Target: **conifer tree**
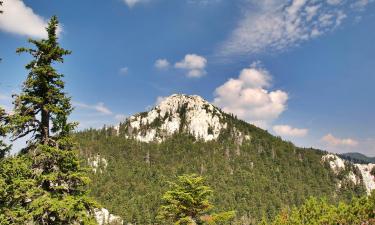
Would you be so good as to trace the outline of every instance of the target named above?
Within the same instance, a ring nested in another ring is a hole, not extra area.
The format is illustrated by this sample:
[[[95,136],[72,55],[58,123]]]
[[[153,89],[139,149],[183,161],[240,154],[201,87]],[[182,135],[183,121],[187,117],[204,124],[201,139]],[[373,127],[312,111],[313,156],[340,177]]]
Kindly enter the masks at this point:
[[[23,224],[19,221],[15,222],[16,214],[22,214],[23,222],[31,222],[37,224],[95,224],[93,216],[96,203],[87,197],[87,187],[89,180],[84,169],[80,167],[80,162],[72,140],[71,134],[76,124],[68,122],[68,117],[72,110],[70,99],[63,91],[64,87],[63,75],[58,73],[53,66],[56,62],[63,62],[63,57],[71,52],[60,47],[57,41],[58,20],[55,16],[50,19],[47,29],[48,38],[40,40],[28,40],[31,44],[35,45],[35,48],[21,48],[17,50],[18,53],[27,52],[34,58],[26,67],[29,72],[20,94],[15,97],[14,113],[9,116],[9,126],[14,140],[24,137],[29,138],[27,146],[17,158],[10,158],[0,166],[0,188],[7,190],[14,190],[5,192],[0,195],[0,212],[5,215],[5,224]],[[22,159],[24,167],[29,168],[17,171],[18,165],[13,162]],[[26,183],[29,187],[17,186],[18,183]],[[9,173],[14,173],[13,177],[9,177]]]
[[[58,139],[65,136],[71,132],[76,124],[67,123],[67,118],[72,111],[72,107],[70,103],[70,98],[63,92],[64,86],[62,79],[63,75],[58,73],[52,65],[57,62],[62,63],[65,55],[71,54],[71,52],[60,47],[57,41],[58,39],[57,35],[58,23],[57,17],[53,16],[51,19],[46,30],[48,34],[48,39],[36,40],[30,39],[29,42],[37,47],[35,48],[21,48],[17,49],[18,53],[28,52],[34,59],[26,65],[26,69],[30,71],[23,86],[22,93],[15,98],[15,113],[12,117],[13,121],[14,140],[28,135],[32,135],[28,147],[32,147],[36,144],[42,144],[52,146],[57,146]],[[49,126],[52,121],[52,127]]]
[[[0,159],[4,158],[8,151],[10,150],[10,146],[9,146],[5,143],[4,143],[3,139],[6,135],[7,131],[7,122],[8,118],[6,114],[4,109],[0,107]]]
[[[166,192],[162,197],[163,203],[159,210],[158,219],[165,223],[179,225],[190,225],[195,224],[199,225],[208,224],[220,224],[224,223],[228,225],[228,221],[234,217],[234,211],[219,213],[212,213],[213,206],[210,200],[213,193],[212,189],[204,184],[204,178],[194,174],[190,175],[179,176],[177,183],[170,183],[172,189]]]

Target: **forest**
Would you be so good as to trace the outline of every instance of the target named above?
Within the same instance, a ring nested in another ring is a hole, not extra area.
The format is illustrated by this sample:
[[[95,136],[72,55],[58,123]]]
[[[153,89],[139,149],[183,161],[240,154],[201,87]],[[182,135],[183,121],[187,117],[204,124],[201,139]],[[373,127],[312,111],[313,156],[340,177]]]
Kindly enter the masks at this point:
[[[95,209],[102,207],[108,208],[112,213],[121,216],[125,224],[313,224],[374,224],[375,204],[375,194],[366,197],[363,186],[342,179],[341,187],[337,188],[337,181],[350,171],[344,171],[340,174],[334,174],[327,164],[320,161],[325,152],[314,149],[299,148],[254,126],[239,120],[234,116],[228,116],[227,122],[249,133],[252,139],[239,145],[226,132],[216,141],[203,142],[182,131],[160,143],[143,143],[131,138],[125,138],[124,127],[117,133],[113,127],[75,131],[77,123],[68,120],[73,109],[70,96],[65,92],[64,75],[56,71],[55,64],[64,62],[64,58],[73,53],[59,46],[57,33],[58,20],[55,16],[50,19],[47,29],[48,38],[40,40],[29,39],[30,47],[20,47],[16,52],[28,54],[32,59],[25,67],[28,71],[20,93],[14,96],[12,113],[0,109],[0,136],[12,140],[27,139],[26,146],[15,155],[10,155],[11,143],[0,141],[0,225],[17,224],[99,224],[95,219]],[[107,163],[99,163],[95,173],[90,163],[98,156]]]

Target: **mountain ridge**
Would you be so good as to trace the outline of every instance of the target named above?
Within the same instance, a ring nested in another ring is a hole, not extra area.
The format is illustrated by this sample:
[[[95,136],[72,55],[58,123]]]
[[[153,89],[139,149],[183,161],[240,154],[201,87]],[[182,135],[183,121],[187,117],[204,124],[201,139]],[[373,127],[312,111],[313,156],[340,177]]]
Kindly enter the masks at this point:
[[[364,154],[356,152],[351,152],[347,153],[339,154],[340,157],[349,161],[356,163],[362,164],[375,163],[375,157],[370,157]]]
[[[229,129],[237,138],[246,139],[252,138],[245,134],[244,134],[235,127],[228,127],[228,119],[234,116],[224,112],[220,109],[197,95],[174,94],[164,99],[157,105],[149,111],[136,114],[126,119],[126,121],[122,124],[120,126],[124,127],[127,137],[131,137],[144,142],[148,142],[155,141],[159,142],[172,135],[179,132],[185,132],[193,136],[197,139],[202,139],[205,141],[217,140],[224,130]]]
[[[272,135],[266,131],[224,112],[198,96],[172,95],[147,112],[139,113],[122,122],[118,126],[99,129],[90,129],[76,133],[76,139],[79,144],[81,154],[84,159],[95,159],[101,158],[105,160],[105,166],[93,169],[92,178],[92,194],[107,208],[113,213],[122,217],[126,223],[151,224],[155,222],[156,211],[159,206],[160,193],[165,191],[167,181],[174,180],[175,176],[194,172],[207,178],[207,183],[220,195],[213,201],[221,208],[217,210],[237,210],[237,224],[254,224],[264,216],[271,218],[282,208],[302,204],[309,196],[326,197],[331,202],[336,203],[342,200],[350,200],[353,196],[359,196],[367,193],[361,170],[352,163],[335,156],[324,157],[329,153],[317,149],[297,147],[292,143]],[[370,182],[370,188],[373,177],[368,177]],[[214,131],[208,132],[211,125]],[[198,115],[198,120],[193,119]]]

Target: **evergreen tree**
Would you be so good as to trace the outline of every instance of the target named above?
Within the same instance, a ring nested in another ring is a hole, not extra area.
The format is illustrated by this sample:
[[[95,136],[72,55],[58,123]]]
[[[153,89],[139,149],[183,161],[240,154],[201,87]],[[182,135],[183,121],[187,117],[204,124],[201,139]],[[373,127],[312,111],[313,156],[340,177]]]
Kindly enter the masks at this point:
[[[212,197],[213,192],[211,188],[204,185],[204,180],[201,176],[193,175],[178,176],[178,183],[170,183],[172,189],[166,192],[163,196],[163,204],[160,208],[158,218],[160,220],[170,224],[181,225],[188,225],[195,224],[199,225],[208,224],[221,224],[230,220],[234,217],[234,211],[216,214],[211,212],[213,206],[209,199]]]
[[[8,118],[6,114],[4,109],[0,107],[0,159],[4,158],[7,153],[10,149],[10,145],[9,147],[3,140],[6,135],[7,131],[7,125]]]
[[[71,113],[72,109],[70,102],[70,98],[63,92],[64,86],[62,79],[63,75],[58,73],[52,65],[56,62],[63,63],[63,56],[71,54],[71,52],[60,47],[57,41],[58,20],[54,15],[51,19],[46,30],[48,34],[48,39],[36,40],[30,39],[29,42],[37,47],[35,49],[29,48],[21,48],[17,49],[18,53],[28,52],[34,59],[26,65],[26,69],[30,71],[26,80],[23,86],[22,93],[16,97],[15,102],[14,116],[12,116],[14,139],[21,138],[28,135],[32,135],[28,147],[31,148],[36,144],[42,144],[50,146],[57,146],[57,141],[71,132],[76,124],[67,122],[67,116]],[[51,136],[51,131],[55,136]],[[52,127],[49,126],[52,121]]]
[[[14,113],[9,118],[9,126],[14,140],[24,137],[30,138],[26,147],[18,157],[6,159],[0,166],[0,179],[1,189],[6,190],[0,197],[0,213],[5,215],[4,224],[23,224],[30,221],[36,224],[96,224],[93,218],[95,203],[87,195],[87,187],[89,180],[84,169],[80,167],[80,162],[72,140],[71,134],[76,124],[67,121],[72,109],[69,97],[63,92],[64,86],[62,79],[63,75],[57,73],[53,66],[54,62],[63,62],[63,56],[70,54],[70,51],[61,48],[57,41],[57,34],[58,22],[57,17],[53,16],[50,21],[47,28],[48,38],[40,40],[28,40],[35,45],[35,49],[29,48],[19,48],[17,52],[28,52],[34,59],[25,67],[30,71],[23,86],[21,94],[15,97]],[[14,163],[19,161],[23,163]]]

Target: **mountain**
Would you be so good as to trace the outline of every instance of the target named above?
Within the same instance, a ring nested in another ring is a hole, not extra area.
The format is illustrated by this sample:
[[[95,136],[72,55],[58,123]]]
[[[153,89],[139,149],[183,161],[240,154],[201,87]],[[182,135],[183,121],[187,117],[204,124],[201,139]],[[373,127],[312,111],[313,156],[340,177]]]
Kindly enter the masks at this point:
[[[126,137],[131,137],[144,142],[148,142],[155,141],[160,142],[176,133],[186,133],[192,135],[197,139],[201,139],[205,141],[217,140],[224,130],[228,130],[233,133],[233,135],[239,138],[250,137],[241,133],[234,127],[230,127],[230,121],[233,116],[224,113],[218,108],[203,99],[199,96],[194,95],[192,96],[175,94],[161,101],[160,104],[148,112],[140,113],[130,117],[123,125],[125,129]]]
[[[126,224],[155,224],[155,218],[162,194],[168,189],[168,181],[174,181],[177,175],[192,173],[200,174],[206,178],[207,184],[215,190],[214,201],[218,211],[236,210],[236,224],[255,224],[264,216],[271,218],[283,208],[302,204],[309,196],[326,197],[330,203],[349,200],[353,196],[359,196],[367,193],[374,180],[372,175],[367,176],[365,185],[362,173],[369,172],[370,167],[361,169],[352,163],[337,156],[320,150],[308,148],[300,148],[255,126],[238,119],[234,115],[228,114],[198,96],[180,95],[173,95],[166,98],[151,110],[131,116],[117,126],[98,129],[89,129],[78,133],[74,136],[79,144],[81,155],[92,169],[91,194],[113,213],[122,217]]]
[[[375,163],[375,157],[369,157],[363,154],[355,152],[351,153],[348,153],[340,154],[340,157],[347,160],[352,162],[355,163],[367,164],[370,163]]]

